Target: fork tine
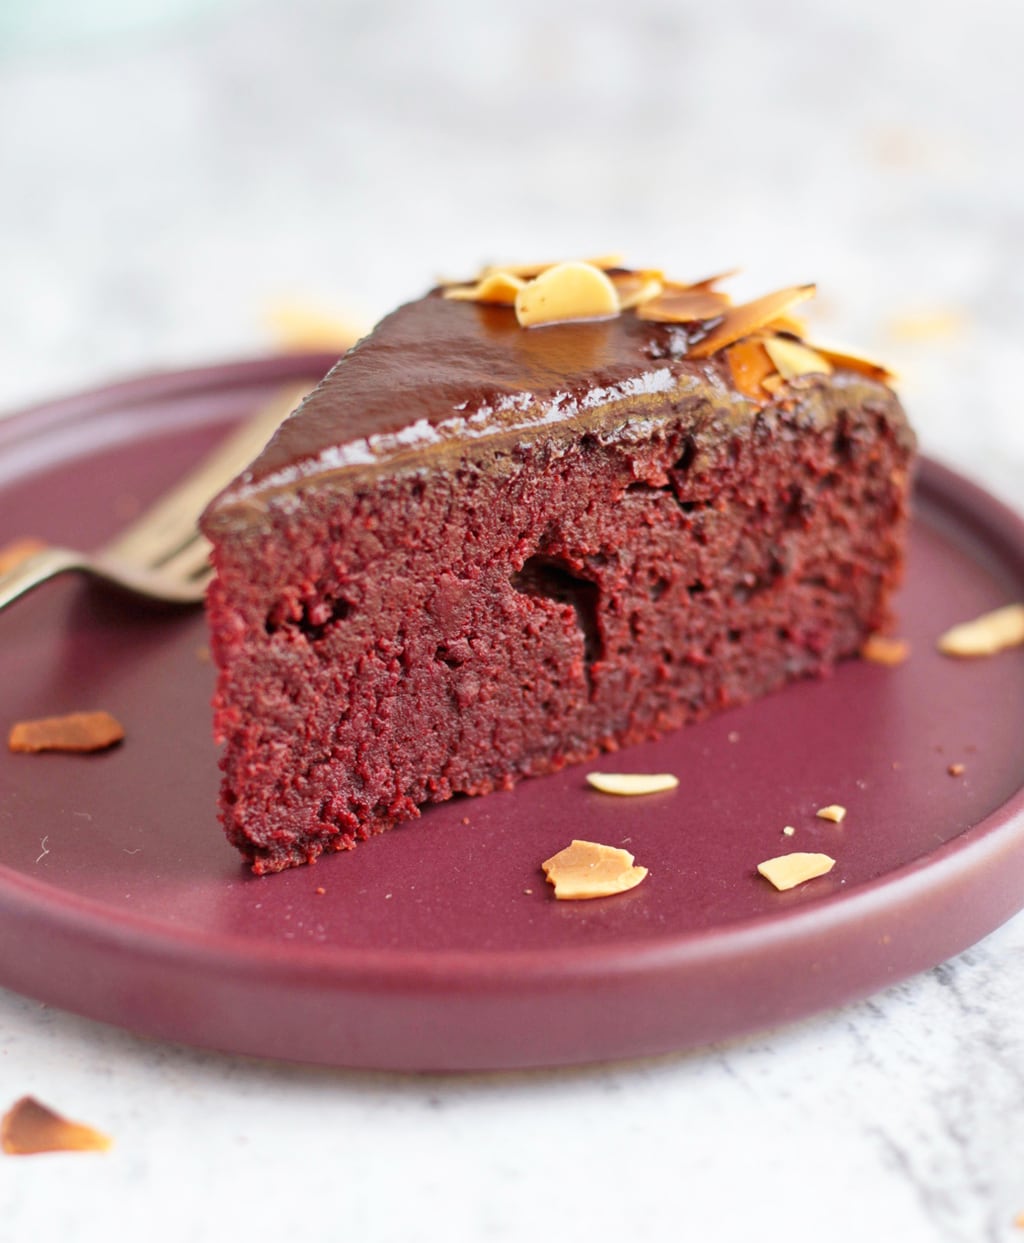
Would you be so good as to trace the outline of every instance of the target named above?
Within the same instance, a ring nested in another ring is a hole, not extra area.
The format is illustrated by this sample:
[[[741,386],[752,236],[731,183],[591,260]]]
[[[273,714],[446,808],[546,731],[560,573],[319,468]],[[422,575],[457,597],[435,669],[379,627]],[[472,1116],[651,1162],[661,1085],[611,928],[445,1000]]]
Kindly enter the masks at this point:
[[[255,418],[245,423],[224,441],[195,472],[163,496],[136,521],[112,539],[102,550],[102,556],[134,561],[149,566],[163,565],[192,541],[199,515],[215,493],[244,468],[264,445],[285,417],[308,391],[308,386],[287,389]]]
[[[205,574],[213,573],[210,558],[211,546],[205,538],[197,534],[195,539],[159,564],[151,567],[161,573],[185,581],[195,580]]]

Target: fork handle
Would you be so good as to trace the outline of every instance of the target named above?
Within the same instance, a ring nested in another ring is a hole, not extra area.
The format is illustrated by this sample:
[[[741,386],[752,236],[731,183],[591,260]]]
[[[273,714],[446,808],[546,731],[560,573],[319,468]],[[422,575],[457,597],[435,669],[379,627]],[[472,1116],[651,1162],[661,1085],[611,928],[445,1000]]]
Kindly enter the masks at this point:
[[[0,610],[37,586],[66,571],[85,568],[83,558],[71,550],[59,547],[48,547],[30,555],[7,572],[0,575]]]

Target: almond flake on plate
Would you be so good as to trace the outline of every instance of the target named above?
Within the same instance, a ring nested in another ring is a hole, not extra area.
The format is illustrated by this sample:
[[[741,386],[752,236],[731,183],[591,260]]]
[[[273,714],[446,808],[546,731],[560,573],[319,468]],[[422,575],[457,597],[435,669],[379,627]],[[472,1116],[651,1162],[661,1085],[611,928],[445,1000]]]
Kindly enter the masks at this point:
[[[56,751],[84,753],[103,750],[123,740],[126,732],[118,720],[106,711],[73,712],[66,715],[19,722],[12,726],[8,740],[9,749],[13,752],[34,753],[45,751]]]
[[[757,866],[757,871],[779,891],[790,889],[809,880],[827,874],[833,867],[836,861],[826,854],[809,852],[796,852],[776,857],[764,861]]]
[[[574,839],[569,846],[545,861],[542,866],[548,881],[554,886],[556,899],[565,900],[591,899],[609,896],[632,889],[648,875],[648,869],[634,865],[634,856],[626,850],[584,840]]]
[[[875,633],[868,636],[860,648],[860,657],[866,661],[887,666],[896,666],[905,662],[910,656],[910,644],[905,640]]]
[[[671,774],[606,773],[591,772],[586,775],[587,783],[601,792],[620,796],[642,796],[672,790],[678,787],[679,779]]]
[[[837,823],[841,823],[847,814],[847,810],[844,806],[833,804],[818,809],[815,814],[819,818],[825,819]]]
[[[991,656],[1004,650],[1024,643],[1024,603],[1013,603],[982,615],[970,621],[954,626],[941,635],[937,643],[939,651],[946,655],[964,658]]]

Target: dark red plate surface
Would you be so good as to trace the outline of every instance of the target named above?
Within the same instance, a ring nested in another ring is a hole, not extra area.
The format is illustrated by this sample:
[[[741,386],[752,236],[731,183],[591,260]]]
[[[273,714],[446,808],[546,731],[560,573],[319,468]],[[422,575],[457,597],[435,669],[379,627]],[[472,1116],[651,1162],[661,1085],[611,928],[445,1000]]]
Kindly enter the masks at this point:
[[[1024,907],[1024,650],[964,664],[938,656],[933,639],[943,627],[1024,594],[1024,523],[971,484],[926,461],[920,475],[908,581],[899,603],[901,630],[913,643],[913,659],[897,669],[850,662],[825,682],[800,684],[757,704],[611,758],[604,767],[678,773],[679,791],[633,801],[590,792],[579,768],[480,800],[457,800],[347,854],[261,881],[251,876],[222,838],[215,816],[217,769],[207,707],[212,685],[202,614],[145,606],[75,578],[52,583],[0,614],[0,680],[4,721],[100,706],[122,718],[129,737],[119,749],[92,757],[0,755],[0,983],[42,1000],[146,1034],[243,1053],[368,1068],[457,1069],[563,1064],[657,1053],[748,1032],[862,996],[963,949]],[[228,427],[290,379],[322,373],[329,359],[281,359],[143,380],[49,405],[0,423],[0,541],[23,535],[94,545],[190,466]],[[556,903],[538,865],[575,836],[629,847],[651,874],[637,890],[602,902]],[[759,860],[790,850],[823,850],[838,859],[832,874],[781,894],[754,872]],[[827,802],[850,809],[841,826],[813,816]]]

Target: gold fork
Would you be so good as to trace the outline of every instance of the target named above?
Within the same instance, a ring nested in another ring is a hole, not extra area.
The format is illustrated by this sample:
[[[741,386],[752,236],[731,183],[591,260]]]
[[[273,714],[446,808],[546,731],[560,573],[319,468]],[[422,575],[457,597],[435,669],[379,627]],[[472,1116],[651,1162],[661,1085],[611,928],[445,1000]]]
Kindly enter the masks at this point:
[[[0,576],[0,609],[52,577],[71,570],[87,572],[139,595],[163,601],[185,604],[201,602],[212,571],[209,560],[210,545],[197,529],[197,520],[209,500],[250,462],[306,391],[309,387],[284,391],[226,438],[195,470],[185,477],[132,524],[93,554],[51,545],[32,553]]]

